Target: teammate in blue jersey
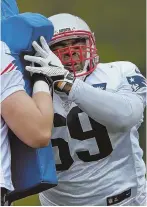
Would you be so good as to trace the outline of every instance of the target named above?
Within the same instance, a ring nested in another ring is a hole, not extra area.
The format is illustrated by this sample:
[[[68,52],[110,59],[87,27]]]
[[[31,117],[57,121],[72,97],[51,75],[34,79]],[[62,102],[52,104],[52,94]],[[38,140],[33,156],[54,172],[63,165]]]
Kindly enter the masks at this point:
[[[52,51],[57,55],[67,71],[64,79],[56,82],[51,78],[54,82],[53,87],[54,125],[51,138],[54,149],[54,154],[56,161],[56,166],[58,177],[58,185],[40,194],[40,200],[42,205],[51,206],[57,205],[58,206],[87,206],[128,205],[145,205],[146,201],[145,163],[142,158],[143,152],[139,145],[139,140],[138,129],[143,121],[143,112],[146,105],[146,80],[139,71],[136,65],[130,62],[124,61],[105,63],[99,63],[99,56],[97,50],[94,36],[89,27],[81,18],[68,14],[58,14],[48,18],[54,24],[55,32],[53,37],[49,44]],[[47,64],[47,55],[50,51],[48,47],[44,46],[38,54],[44,53],[46,60],[44,64]],[[39,63],[39,57],[34,57],[33,62]],[[34,70],[30,65],[29,70]],[[56,74],[56,68],[53,68]]]

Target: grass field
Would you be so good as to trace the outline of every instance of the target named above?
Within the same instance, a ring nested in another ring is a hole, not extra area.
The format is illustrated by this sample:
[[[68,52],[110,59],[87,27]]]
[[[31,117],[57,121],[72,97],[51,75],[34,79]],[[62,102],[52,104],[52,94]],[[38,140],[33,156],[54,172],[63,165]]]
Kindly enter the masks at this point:
[[[13,203],[13,206],[40,206],[40,204],[39,200],[38,195],[33,195],[35,196],[31,196],[24,199],[19,200]]]

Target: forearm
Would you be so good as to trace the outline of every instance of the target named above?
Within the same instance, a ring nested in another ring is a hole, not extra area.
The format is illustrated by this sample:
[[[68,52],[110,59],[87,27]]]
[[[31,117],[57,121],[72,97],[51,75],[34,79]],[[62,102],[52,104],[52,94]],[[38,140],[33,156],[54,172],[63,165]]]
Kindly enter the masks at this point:
[[[48,82],[44,76],[36,74],[33,78],[34,83],[33,88],[33,93],[32,98],[35,106],[34,109],[37,112],[33,114],[37,116],[35,121],[34,124],[35,127],[38,132],[39,137],[42,137],[43,141],[44,139],[46,143],[50,143],[49,142],[51,135],[52,128],[53,122],[53,109],[52,98],[51,96],[49,87]],[[34,131],[35,133],[35,130],[33,130]],[[36,126],[35,125],[36,123]]]
[[[142,116],[143,109],[143,105],[140,99],[135,95],[131,93],[127,96],[128,95],[123,95],[118,93],[114,93],[102,90],[98,88],[95,88],[79,80],[76,80],[71,90],[69,95],[69,99],[76,103],[79,107],[80,108],[92,118],[96,121],[102,124],[108,128],[112,130],[123,130],[127,128],[130,128],[137,123]]]
[[[38,126],[41,130],[46,131],[46,132],[48,135],[49,138],[51,136],[51,132],[53,123],[53,108],[52,99],[51,95],[45,92],[37,92],[39,93],[35,93],[32,98],[33,98],[34,101],[36,105],[36,110],[38,110],[38,118],[40,122],[40,123],[37,124],[40,126]]]
[[[27,95],[24,91],[17,91],[5,99],[2,103],[2,116],[5,121],[10,129],[14,132],[19,139],[29,146],[35,148],[47,146],[50,140],[53,118],[53,111],[51,95],[45,92],[39,92],[34,95],[33,94],[33,99]]]

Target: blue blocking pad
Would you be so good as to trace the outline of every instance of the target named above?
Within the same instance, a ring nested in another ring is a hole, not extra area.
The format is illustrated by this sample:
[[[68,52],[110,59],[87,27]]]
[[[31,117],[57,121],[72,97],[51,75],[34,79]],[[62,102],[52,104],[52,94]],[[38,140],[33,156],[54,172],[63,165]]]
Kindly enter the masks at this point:
[[[30,74],[26,71],[25,70],[25,65],[27,65],[31,63],[29,62],[27,63],[23,58],[25,54],[34,55],[34,50],[32,46],[32,42],[35,41],[39,42],[40,36],[44,36],[47,42],[49,42],[53,36],[54,30],[53,24],[44,16],[40,14],[36,13],[31,13],[27,12],[29,13],[24,13],[13,16],[3,20],[1,23],[2,32],[1,35],[1,40],[5,42],[8,46],[10,48],[11,54],[12,55],[13,55],[16,60],[16,65],[18,66],[18,70],[19,70],[23,73],[23,77],[25,81],[25,89],[30,96],[32,95],[32,88],[30,80]]]
[[[1,22],[2,33],[1,34],[1,39],[8,45],[10,49],[12,54],[18,54],[22,52],[23,51],[31,51],[32,49],[32,42],[34,41],[38,41],[40,36],[44,36],[47,42],[49,42],[50,41],[52,37],[54,32],[54,28],[52,24],[47,18],[40,14],[36,13],[23,13],[21,14],[15,15],[9,18],[5,19]]]
[[[11,158],[12,180],[15,190],[8,194],[8,199],[11,201],[17,200],[40,192],[48,189],[53,187],[57,185],[57,178],[52,146],[51,143],[47,147],[36,149],[29,147],[22,142],[10,131],[9,132],[11,151]],[[39,14],[27,13],[23,13],[9,18],[2,21],[2,41],[6,42],[10,49],[12,55],[15,57],[16,61],[17,69],[21,71],[23,75],[25,82],[25,88],[27,93],[31,96],[32,89],[30,77],[25,70],[25,61],[21,58],[22,54],[29,53],[33,53],[32,42],[33,40],[39,41],[40,36],[44,36],[48,43],[53,36],[54,28],[51,22],[45,17]],[[24,130],[26,130],[25,127],[24,125]]]
[[[51,143],[46,147],[37,149],[32,149],[34,148],[29,147],[22,142],[16,137],[12,135],[10,140],[11,144],[11,149],[12,159],[11,163],[12,175],[12,180],[15,190],[9,193],[8,195],[8,199],[12,202],[16,200],[21,199],[28,196],[39,193],[46,190],[56,186],[57,184],[57,178],[55,164],[52,146]],[[25,131],[25,126],[24,129]]]
[[[19,11],[16,0],[1,0],[1,20],[8,18],[15,15],[19,14]]]

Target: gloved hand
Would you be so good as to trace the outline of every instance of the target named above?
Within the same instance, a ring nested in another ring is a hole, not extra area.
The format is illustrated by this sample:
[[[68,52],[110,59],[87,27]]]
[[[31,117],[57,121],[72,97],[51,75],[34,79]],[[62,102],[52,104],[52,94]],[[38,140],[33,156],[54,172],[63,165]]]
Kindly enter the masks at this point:
[[[40,39],[41,47],[35,40],[32,44],[36,52],[36,55],[34,56],[25,55],[24,58],[24,59],[33,63],[34,64],[30,66],[26,66],[26,68],[25,69],[31,73],[35,77],[35,81],[37,77],[38,79],[38,75],[36,74],[42,74],[46,76],[50,83],[51,84],[53,84],[54,81],[54,86],[56,90],[62,91],[68,94],[71,88],[74,81],[74,77],[69,71],[65,69],[59,58],[51,51],[44,37],[40,37]],[[39,64],[41,66],[35,66],[35,63]]]
[[[33,65],[27,66],[24,68],[32,74],[36,73],[38,74],[42,74],[48,77],[49,79],[50,77],[52,81],[56,80],[63,79],[65,74],[67,73],[67,71],[62,64],[60,60],[50,49],[46,41],[42,35],[40,38],[41,47],[35,40],[32,44],[32,45],[37,53],[36,54],[35,56],[25,55],[24,58],[25,60],[29,61],[34,64]],[[36,66],[35,67],[35,63],[40,64]]]

